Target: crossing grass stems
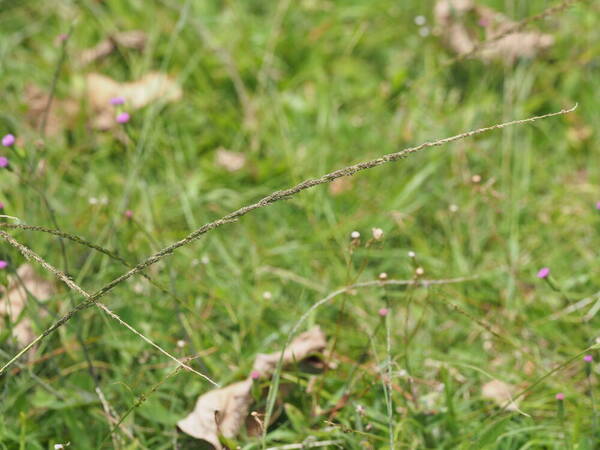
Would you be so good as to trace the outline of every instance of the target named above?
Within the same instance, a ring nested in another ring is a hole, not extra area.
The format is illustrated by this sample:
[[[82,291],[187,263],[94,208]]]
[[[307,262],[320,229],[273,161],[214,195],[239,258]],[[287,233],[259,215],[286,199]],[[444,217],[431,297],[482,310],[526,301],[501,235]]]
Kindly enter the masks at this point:
[[[175,242],[150,256],[125,273],[110,282],[91,295],[85,291],[64,274],[53,267],[32,251],[21,244],[4,231],[0,231],[0,236],[11,245],[16,248],[28,259],[34,260],[73,290],[82,295],[85,299],[68,312],[26,346],[0,368],[0,376],[9,367],[38,343],[69,321],[79,312],[91,306],[96,305],[114,319],[137,334],[168,357],[178,362],[176,358],[125,323],[114,313],[98,300],[104,296],[116,286],[153,265],[179,248],[191,243],[212,230],[236,221],[241,217],[254,210],[268,206],[278,201],[292,197],[300,192],[322,184],[330,183],[334,180],[342,177],[351,176],[361,171],[373,168],[405,158],[412,154],[428,148],[440,146],[474,136],[511,126],[529,124],[536,121],[570,113],[577,109],[577,104],[570,108],[542,115],[492,125],[434,141],[428,142],[377,158],[345,167],[326,174],[320,177],[306,180],[290,188],[273,192],[255,203],[243,207],[221,218],[206,224],[196,230],[183,239]],[[189,367],[185,369],[192,371],[216,385],[218,385],[206,376]]]

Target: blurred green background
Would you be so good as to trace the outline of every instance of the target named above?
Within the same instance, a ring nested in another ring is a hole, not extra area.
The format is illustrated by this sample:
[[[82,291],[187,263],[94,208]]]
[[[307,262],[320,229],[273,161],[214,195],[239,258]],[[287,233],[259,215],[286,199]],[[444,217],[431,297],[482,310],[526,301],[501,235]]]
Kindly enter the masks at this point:
[[[177,357],[203,354],[192,366],[224,385],[247,377],[256,353],[280,350],[296,320],[314,303],[337,288],[386,273],[390,279],[413,279],[417,265],[427,279],[478,276],[469,282],[415,289],[361,289],[334,300],[310,316],[307,326],[318,324],[329,337],[328,369],[316,377],[317,388],[306,390],[312,375],[296,370],[287,373],[288,405],[267,434],[266,446],[298,443],[311,436],[339,441],[342,448],[390,448],[388,429],[391,425],[395,448],[598,448],[599,434],[591,392],[597,392],[598,365],[592,362],[588,378],[581,357],[534,386],[520,401],[520,412],[504,411],[480,393],[483,384],[497,378],[521,390],[596,342],[600,317],[593,309],[600,289],[598,114],[600,103],[600,7],[597,1],[580,1],[525,28],[554,36],[554,44],[543,53],[508,64],[471,58],[455,59],[435,25],[432,1],[347,1],[0,0],[0,135],[15,134],[18,144],[0,151],[11,160],[11,170],[0,169],[0,197],[4,213],[26,224],[47,226],[83,236],[135,263],[210,221],[275,191],[333,170],[417,144],[504,121],[557,111],[579,103],[576,112],[529,125],[507,128],[423,152],[259,210],[210,233],[153,266],[147,273],[171,292],[171,296],[138,277],[120,285],[102,301],[134,327]],[[198,395],[211,388],[199,376],[183,371],[165,381],[128,415],[116,441],[105,439],[110,428],[95,390],[98,385],[118,418],[174,370],[174,363],[94,307],[81,312],[0,377],[0,441],[2,448],[40,449],[67,442],[76,448],[200,448],[175,430],[175,423],[191,411]],[[153,103],[131,112],[131,122],[102,131],[91,125],[97,112],[86,106],[85,74],[99,73],[120,82],[135,82],[153,70],[167,73],[183,90],[179,101]],[[88,248],[44,233],[10,230],[10,234],[93,293],[125,270],[121,264]],[[29,301],[17,321],[30,320],[37,335],[82,299],[63,286],[46,302]],[[80,54],[115,33],[141,29],[147,37],[143,51],[119,45],[108,55],[84,65]],[[74,101],[77,113],[56,112],[57,131],[40,135],[40,96],[31,96],[32,86],[55,95],[55,106]],[[558,3],[542,0],[481,0],[517,22]],[[4,363],[23,346],[12,337],[9,318],[2,317],[0,362]],[[4,284],[25,259],[5,242],[0,257],[10,263],[0,276]],[[393,415],[388,414],[382,382],[391,358]],[[237,445],[244,449],[261,448],[260,438],[240,435]],[[232,171],[217,155],[226,149],[242,166]],[[539,268],[549,266],[555,289],[535,276]],[[564,417],[557,412],[556,392],[565,392]],[[368,243],[374,226],[384,230],[384,240]],[[553,316],[589,296],[587,306]],[[376,312],[386,305],[392,313],[383,321]],[[360,242],[352,244],[349,233],[360,231]],[[344,397],[347,402],[331,417],[330,412]],[[59,35],[72,32],[63,48]],[[386,351],[386,329],[390,335],[391,353]]]

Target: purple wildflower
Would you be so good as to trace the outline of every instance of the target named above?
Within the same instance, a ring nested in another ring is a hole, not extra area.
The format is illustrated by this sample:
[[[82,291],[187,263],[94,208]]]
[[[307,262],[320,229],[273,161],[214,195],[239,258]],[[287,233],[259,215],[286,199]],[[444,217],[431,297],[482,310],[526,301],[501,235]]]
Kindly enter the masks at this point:
[[[110,99],[110,104],[113,105],[121,105],[125,103],[125,98],[122,96],[118,96]]]
[[[250,377],[254,380],[258,380],[256,379],[260,378],[260,372],[256,370],[253,370],[250,375]]]
[[[596,209],[599,210],[600,210],[600,201],[596,203]]]
[[[541,279],[544,279],[548,277],[550,273],[550,269],[548,267],[544,267],[539,270],[537,274],[537,277]]]
[[[378,314],[382,317],[388,316],[389,310],[388,308],[381,308],[380,310],[379,308]]]
[[[2,145],[6,147],[10,147],[10,146],[14,145],[15,141],[15,136],[12,134],[6,134],[2,139]]]
[[[0,210],[3,210],[5,205],[4,204],[3,202],[0,202]]]
[[[125,217],[129,219],[131,219],[133,216],[133,214],[132,210],[126,210],[124,213]]]
[[[0,260],[0,269],[6,269],[4,268],[8,267],[8,262],[4,260]]]
[[[129,122],[130,118],[130,114],[126,112],[121,112],[123,113],[118,114],[116,118],[116,121],[121,124],[125,124],[125,123]]]
[[[0,156],[0,167],[5,168],[9,165],[9,161],[6,157],[2,156]]]
[[[555,396],[556,400],[561,401],[562,401],[566,398],[565,397],[564,393],[560,392],[562,393],[557,393]]]
[[[593,362],[593,356],[591,355],[585,355],[583,359],[585,362],[589,363]]]

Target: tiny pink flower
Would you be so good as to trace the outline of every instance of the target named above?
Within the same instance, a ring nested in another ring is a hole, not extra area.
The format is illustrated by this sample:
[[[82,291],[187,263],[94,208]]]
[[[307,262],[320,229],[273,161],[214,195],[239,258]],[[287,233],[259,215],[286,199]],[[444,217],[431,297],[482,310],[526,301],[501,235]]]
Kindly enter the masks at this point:
[[[481,18],[478,22],[479,25],[484,28],[490,25],[489,20],[485,18]]]
[[[260,378],[260,372],[256,370],[253,370],[250,375],[251,379],[256,380]]]
[[[556,400],[561,401],[562,401],[566,398],[565,397],[564,393],[557,393],[555,396]]]
[[[591,355],[585,355],[583,359],[585,362],[590,363],[593,361],[593,356]]]
[[[378,314],[382,317],[388,316],[389,310],[388,308],[381,308],[380,310],[379,308]]]
[[[4,268],[8,267],[8,262],[4,260],[0,260],[0,269],[6,269]]]
[[[3,202],[0,202],[0,210],[3,210],[5,205],[4,204]]]
[[[537,277],[541,279],[544,279],[548,277],[550,273],[550,269],[548,267],[544,267],[539,270],[537,274]]]
[[[57,35],[54,41],[54,45],[56,46],[60,46],[64,44],[69,38],[69,35],[65,33],[62,33]]]
[[[125,98],[121,96],[117,96],[110,99],[110,104],[113,105],[121,105],[125,103]]]
[[[132,210],[126,210],[124,213],[125,217],[129,219],[131,219],[133,216],[133,214]]]
[[[126,112],[121,112],[123,113],[118,114],[116,118],[116,121],[121,124],[125,124],[125,123],[129,122],[130,118],[130,114]]]
[[[6,157],[2,156],[0,156],[0,167],[5,168],[9,165],[9,161]]]
[[[600,201],[596,203],[596,209],[599,210],[600,210]]]
[[[14,145],[15,141],[15,136],[12,134],[8,134],[2,137],[2,145],[6,147],[10,147],[10,146]]]

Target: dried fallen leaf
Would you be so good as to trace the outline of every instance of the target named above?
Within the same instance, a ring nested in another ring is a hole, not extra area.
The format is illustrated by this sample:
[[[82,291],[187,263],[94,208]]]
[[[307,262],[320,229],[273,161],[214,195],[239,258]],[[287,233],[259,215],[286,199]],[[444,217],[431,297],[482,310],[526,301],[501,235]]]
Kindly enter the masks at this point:
[[[23,264],[17,270],[17,274],[8,277],[8,287],[0,286],[0,292],[2,296],[0,299],[0,316],[7,316],[13,325],[13,333],[17,341],[20,345],[24,345],[30,342],[35,336],[32,326],[31,320],[27,317],[19,318],[25,306],[29,295],[39,301],[44,301],[51,297],[55,292],[54,285],[50,282],[43,279],[36,273],[31,265],[27,264]]]
[[[246,162],[246,158],[244,154],[240,152],[235,152],[227,150],[223,148],[219,148],[216,152],[216,157],[215,161],[217,165],[224,168],[230,172],[234,172],[239,170],[243,168]]]
[[[329,184],[329,192],[334,196],[339,195],[352,189],[353,187],[353,181],[352,177],[342,177],[336,179]]]
[[[105,57],[110,54],[118,47],[128,48],[138,50],[143,50],[146,44],[147,38],[146,34],[140,30],[133,30],[131,31],[121,32],[111,36],[103,40],[93,47],[85,50],[81,53],[78,59],[81,65],[85,65]]]
[[[303,333],[294,339],[285,351],[283,355],[283,365],[291,364],[300,361],[304,359],[312,354],[320,352],[326,347],[326,339],[324,334],[318,326]],[[273,373],[281,356],[281,352],[277,352],[269,354],[258,354],[253,365],[253,372],[257,372],[262,377],[268,377]]]
[[[94,115],[93,124],[96,129],[108,129],[116,124],[116,115],[115,108],[109,101],[116,97],[124,97],[126,109],[135,110],[157,101],[172,102],[180,100],[182,96],[181,87],[171,78],[163,73],[151,72],[134,82],[120,83],[110,78],[100,74],[94,73],[86,74],[86,98]]]
[[[501,60],[508,64],[513,64],[518,58],[533,58],[540,52],[552,46],[555,39],[550,35],[537,32],[516,31],[498,39],[497,38],[515,27],[516,23],[504,15],[490,8],[476,4],[473,0],[439,0],[434,7],[434,15],[437,26],[437,31],[447,46],[460,56],[467,55],[475,51],[475,56],[484,61]],[[479,37],[482,31],[485,36],[483,38]]]
[[[492,400],[500,407],[507,405],[505,409],[511,411],[519,411],[518,402],[513,401],[513,398],[517,391],[516,387],[507,383],[497,380],[492,380],[482,386],[482,397]]]
[[[69,127],[79,113],[82,103],[88,105],[90,110],[92,127],[101,130],[107,130],[117,125],[116,117],[118,111],[111,103],[111,98],[122,97],[125,102],[125,109],[129,111],[136,110],[155,102],[174,102],[182,99],[182,90],[178,83],[164,73],[156,72],[151,72],[136,81],[121,83],[98,73],[90,73],[85,76],[86,88],[83,92],[73,94],[73,98],[63,100],[54,98],[48,111],[48,105],[49,95],[36,86],[31,85],[26,87],[25,96],[29,108],[27,117],[30,124],[37,128],[41,127],[43,121],[46,120],[46,136],[52,136]]]
[[[245,424],[255,422],[257,418],[248,416],[249,409],[253,399],[251,393],[254,376],[268,377],[272,374],[281,356],[281,351],[270,354],[258,354],[253,367],[252,376],[243,381],[237,382],[222,388],[210,391],[199,397],[193,411],[183,419],[178,422],[178,427],[187,434],[210,443],[218,450],[223,448],[219,440],[219,435],[229,438],[234,438]],[[293,339],[283,354],[283,364],[290,364],[299,361],[316,352],[322,351],[326,345],[325,335],[317,326]]]
[[[45,119],[45,129],[43,130],[47,136],[55,136],[71,122],[77,114],[79,110],[79,102],[71,99],[61,100],[54,98],[48,108],[49,95],[37,86],[31,84],[26,86],[24,95],[26,104],[28,105],[27,120],[31,125],[37,129],[41,128]]]
[[[465,26],[460,23],[460,18],[465,17],[470,10],[474,7],[472,0],[439,0],[434,7],[434,16],[441,36],[447,45],[459,55],[466,54],[473,51],[475,44],[474,40]]]
[[[504,61],[509,64],[513,64],[518,58],[533,58],[540,52],[552,46],[554,42],[554,38],[550,35],[533,32],[520,32],[508,35],[500,39],[494,43],[483,47],[479,53],[484,60],[492,60],[499,59]]]
[[[219,434],[232,439],[245,423],[252,400],[251,391],[253,380],[249,378],[243,381],[232,384],[223,388],[210,391],[198,398],[194,411],[186,417],[178,422],[178,427],[184,432],[196,438],[210,442],[217,450],[222,448],[218,438]]]

